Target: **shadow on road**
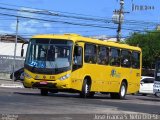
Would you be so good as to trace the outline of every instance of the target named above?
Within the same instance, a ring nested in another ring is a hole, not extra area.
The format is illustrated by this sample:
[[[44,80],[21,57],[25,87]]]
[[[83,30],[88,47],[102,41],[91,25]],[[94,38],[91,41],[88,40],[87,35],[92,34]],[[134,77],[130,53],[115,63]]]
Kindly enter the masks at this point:
[[[76,98],[87,99],[100,100],[104,100],[102,99],[108,100],[119,101],[119,99],[112,99],[110,96],[110,94],[95,94],[94,97],[86,98],[81,98],[79,94],[80,93],[70,93],[61,92],[57,93],[50,93],[46,96],[45,97],[61,97],[64,98],[62,97],[67,98]],[[17,94],[29,96],[41,96],[43,97],[45,96],[43,96],[39,93],[35,93],[27,92],[28,93],[24,92],[14,92],[14,94]],[[126,100],[129,100],[126,95],[126,98],[120,101]]]
[[[31,96],[30,99],[36,99],[36,97],[39,97],[42,99],[37,99],[40,103],[46,100],[51,102],[47,104],[50,104],[58,101],[59,104],[64,104],[64,101],[70,104],[67,105],[73,105],[78,106],[76,105],[85,106],[97,106],[95,107],[100,108],[102,107],[104,109],[106,105],[106,110],[108,106],[116,108],[117,110],[124,111],[137,112],[142,113],[159,114],[160,112],[159,105],[160,99],[149,98],[149,96],[145,97],[141,96],[135,96],[127,95],[125,100],[113,99],[111,99],[109,95],[100,94],[96,94],[95,97],[91,98],[84,99],[80,99],[79,94],[75,93],[63,93],[63,92],[52,94],[54,93],[49,93],[49,95],[47,96],[41,96],[39,92],[18,92],[14,92],[14,94],[23,95],[23,96],[27,96],[27,99],[30,95]],[[159,104],[148,104],[150,103],[154,103],[156,102]],[[139,103],[140,102],[141,102],[144,101],[143,104]],[[34,95],[35,97],[33,97]],[[37,100],[36,102],[38,102]],[[145,102],[146,100],[146,104]],[[52,99],[53,98],[55,99]]]
[[[139,100],[143,100],[145,103],[145,101],[156,102],[160,102],[160,99],[155,99],[151,98],[153,99],[149,98],[139,98]]]

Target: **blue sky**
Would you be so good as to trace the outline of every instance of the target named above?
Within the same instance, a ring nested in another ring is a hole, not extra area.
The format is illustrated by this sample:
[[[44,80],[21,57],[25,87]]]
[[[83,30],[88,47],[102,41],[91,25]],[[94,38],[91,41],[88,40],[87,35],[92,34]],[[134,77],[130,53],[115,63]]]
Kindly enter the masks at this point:
[[[102,18],[111,21],[114,9],[119,9],[119,1],[117,0],[13,0],[1,0],[0,3],[0,7],[11,8],[22,10],[27,8],[23,8],[25,7],[30,7],[28,9],[32,8],[37,9],[42,9],[55,11],[68,13],[74,13],[78,14],[87,15],[87,17],[90,17],[95,16],[95,18]],[[134,30],[150,30],[155,28],[158,23],[159,25],[160,19],[160,11],[159,13],[160,5],[160,1],[158,0],[125,0],[124,6],[124,10],[130,13],[126,13],[124,18],[125,20],[122,26],[122,36],[126,37],[130,35],[133,31]],[[23,19],[19,18],[19,34],[23,36],[28,37],[35,34],[42,33],[76,33],[87,36],[96,36],[105,35],[113,37],[116,36],[116,29],[112,29],[93,27],[76,26],[72,25],[49,22],[45,22],[29,19]],[[16,24],[15,17],[9,17],[0,15],[0,34],[7,33],[15,33],[15,26]],[[154,10],[142,11],[132,11],[132,4],[137,5],[141,5],[154,6]],[[15,13],[3,10],[2,9],[0,13],[3,13],[26,16],[37,18],[40,17],[36,14],[32,14],[16,12]],[[107,26],[117,28],[117,25],[112,23],[102,23],[99,25],[103,26]],[[77,22],[86,23],[86,21],[78,20],[68,20],[71,22]],[[53,18],[49,18],[51,19],[64,21],[65,19],[57,17]],[[44,16],[40,16],[45,19],[49,19]],[[87,25],[92,23],[87,21]],[[128,28],[132,30],[125,30],[125,28]],[[97,23],[92,22],[96,25]],[[13,5],[14,6],[9,6],[9,5]],[[134,22],[132,24],[131,21],[132,21]]]

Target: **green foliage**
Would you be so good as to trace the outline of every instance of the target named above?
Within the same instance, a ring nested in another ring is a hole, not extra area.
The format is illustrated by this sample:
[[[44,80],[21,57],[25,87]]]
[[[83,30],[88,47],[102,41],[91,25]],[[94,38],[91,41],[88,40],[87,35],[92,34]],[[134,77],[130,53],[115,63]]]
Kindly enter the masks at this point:
[[[142,50],[142,57],[143,67],[146,68],[154,68],[155,61],[158,59],[160,59],[160,31],[149,31],[151,32],[143,33],[133,33],[130,38],[128,38],[125,42],[130,45],[137,46],[139,46]]]

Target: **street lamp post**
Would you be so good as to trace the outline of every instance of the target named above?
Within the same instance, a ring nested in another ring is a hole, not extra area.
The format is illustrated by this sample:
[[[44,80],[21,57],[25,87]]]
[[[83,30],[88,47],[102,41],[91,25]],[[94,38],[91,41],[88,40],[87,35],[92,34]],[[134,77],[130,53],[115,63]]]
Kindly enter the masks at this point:
[[[13,71],[13,72],[12,76],[13,74],[12,79],[14,82],[14,74],[15,70],[16,58],[16,54],[17,46],[18,32],[18,25],[19,21],[17,16],[16,27],[16,36],[15,43],[14,54],[14,58]]]

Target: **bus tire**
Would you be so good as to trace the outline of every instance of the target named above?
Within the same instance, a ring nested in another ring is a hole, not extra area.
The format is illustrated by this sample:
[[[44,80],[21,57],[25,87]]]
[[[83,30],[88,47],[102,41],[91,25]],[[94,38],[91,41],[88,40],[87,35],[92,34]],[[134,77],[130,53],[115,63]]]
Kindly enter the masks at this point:
[[[118,98],[121,99],[125,99],[125,96],[127,92],[127,84],[124,82],[122,82],[121,85],[120,90],[118,94]]]
[[[88,97],[90,98],[94,97],[95,93],[96,92],[90,92]]]
[[[49,92],[54,93],[58,93],[58,90],[56,89],[51,89],[53,90],[49,90]]]
[[[89,97],[94,96],[94,94],[90,94],[91,92],[90,93],[91,84],[87,81],[89,80],[85,79],[84,80],[82,87],[82,91],[80,93],[80,97],[85,98]]]
[[[48,94],[48,90],[46,89],[40,89],[41,95],[43,96],[47,96]]]
[[[127,86],[125,82],[122,82],[121,85],[119,92],[120,93],[110,93],[111,97],[111,98],[116,99],[125,99],[126,91],[127,93]]]

